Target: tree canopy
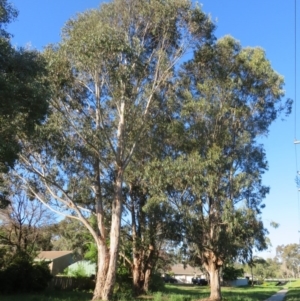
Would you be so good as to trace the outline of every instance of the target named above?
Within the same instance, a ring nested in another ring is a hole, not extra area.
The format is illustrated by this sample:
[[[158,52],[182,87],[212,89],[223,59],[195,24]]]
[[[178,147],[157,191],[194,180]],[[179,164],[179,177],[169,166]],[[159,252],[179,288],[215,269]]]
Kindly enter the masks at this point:
[[[40,53],[33,50],[23,48],[17,49],[12,46],[10,40],[11,35],[5,29],[6,25],[13,20],[17,16],[17,12],[11,4],[5,0],[0,0],[0,87],[0,121],[1,125],[0,130],[0,173],[7,172],[9,168],[13,167],[21,148],[19,141],[22,135],[28,137],[33,132],[35,125],[40,124],[45,118],[47,111],[50,92],[48,88],[48,84],[45,77],[46,73],[46,67],[45,62]],[[0,207],[7,205],[6,190],[2,182],[2,177],[0,177]]]

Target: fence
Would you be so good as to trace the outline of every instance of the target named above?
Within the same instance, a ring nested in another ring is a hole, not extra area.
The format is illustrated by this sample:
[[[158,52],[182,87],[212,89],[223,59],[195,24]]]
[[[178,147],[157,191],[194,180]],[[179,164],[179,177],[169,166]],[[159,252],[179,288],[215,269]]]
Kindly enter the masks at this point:
[[[76,289],[83,290],[94,289],[95,285],[95,280],[89,277],[77,277],[79,278],[71,277],[60,276],[57,276],[53,277],[49,284],[49,289],[62,290],[72,290]]]

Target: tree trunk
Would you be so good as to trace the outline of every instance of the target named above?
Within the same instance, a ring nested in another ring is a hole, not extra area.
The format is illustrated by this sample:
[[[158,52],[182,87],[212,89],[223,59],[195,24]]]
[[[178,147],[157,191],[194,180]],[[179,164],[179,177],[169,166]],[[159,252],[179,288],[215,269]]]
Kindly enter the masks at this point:
[[[145,277],[144,282],[143,288],[144,292],[148,292],[149,290],[150,280],[154,264],[154,256],[155,252],[154,243],[153,243],[149,245],[149,252],[148,257],[145,264],[144,277]]]
[[[105,244],[100,242],[97,246],[98,251],[97,266],[97,273],[95,281],[95,288],[93,294],[93,299],[91,299],[95,301],[98,300],[102,300],[102,292],[104,288],[105,282],[106,276],[107,278],[107,273],[109,261],[109,251],[106,245]]]
[[[106,301],[112,299],[113,289],[115,284],[116,276],[117,264],[119,249],[120,228],[121,224],[122,202],[122,193],[123,173],[123,169],[119,168],[116,174],[115,190],[114,195],[115,196],[112,207],[112,215],[110,237],[110,247],[109,262],[106,280],[102,292],[102,300]]]
[[[223,261],[219,258],[213,253],[213,252],[209,251],[205,253],[205,260],[204,264],[206,269],[209,274],[210,280],[210,297],[207,299],[213,301],[218,301],[222,300],[220,284],[220,269],[221,269],[223,265]]]
[[[142,271],[140,255],[138,254],[137,253],[134,257],[133,262],[132,277],[133,275],[133,291],[135,296],[137,296],[142,293],[143,293],[142,286],[143,281],[144,279],[144,275],[142,275]]]
[[[211,262],[210,264],[209,262],[209,266],[210,284],[210,288],[211,290],[209,299],[215,301],[222,300],[220,284],[220,266],[218,266],[215,262]]]
[[[148,292],[149,291],[149,287],[150,283],[151,275],[152,270],[148,268],[145,273],[145,278],[144,282],[143,289],[144,292]]]

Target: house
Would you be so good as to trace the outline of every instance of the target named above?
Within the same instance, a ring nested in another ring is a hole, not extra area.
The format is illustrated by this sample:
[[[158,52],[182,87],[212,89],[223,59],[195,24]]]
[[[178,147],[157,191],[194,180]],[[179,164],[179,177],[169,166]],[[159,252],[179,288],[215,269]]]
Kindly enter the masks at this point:
[[[193,267],[189,265],[185,265],[181,263],[182,264],[176,264],[171,267],[170,273],[172,273],[173,274],[175,279],[177,279],[179,283],[192,283],[192,278],[195,277],[206,278],[204,273],[197,267]]]
[[[73,263],[77,261],[74,256],[73,252],[71,251],[41,251],[35,259],[35,261],[44,261],[48,263],[49,263],[49,267],[52,275],[54,276],[64,271],[64,269],[71,265]]]

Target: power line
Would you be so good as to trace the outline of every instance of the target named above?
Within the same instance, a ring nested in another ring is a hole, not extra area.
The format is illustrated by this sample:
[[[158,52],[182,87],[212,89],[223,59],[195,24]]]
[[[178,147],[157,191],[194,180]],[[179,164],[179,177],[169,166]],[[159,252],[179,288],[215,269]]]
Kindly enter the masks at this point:
[[[297,136],[297,0],[294,0],[294,65],[294,109],[294,136],[296,142],[297,138],[296,140]]]
[[[300,178],[300,172],[298,167],[297,148],[297,144],[300,144],[300,142],[297,138],[297,0],[294,0],[294,140],[295,150],[296,170],[296,175],[298,190],[297,194],[298,214],[298,229],[300,229],[300,202],[299,198],[300,184],[298,179]],[[300,237],[299,239],[299,244],[300,242]]]

